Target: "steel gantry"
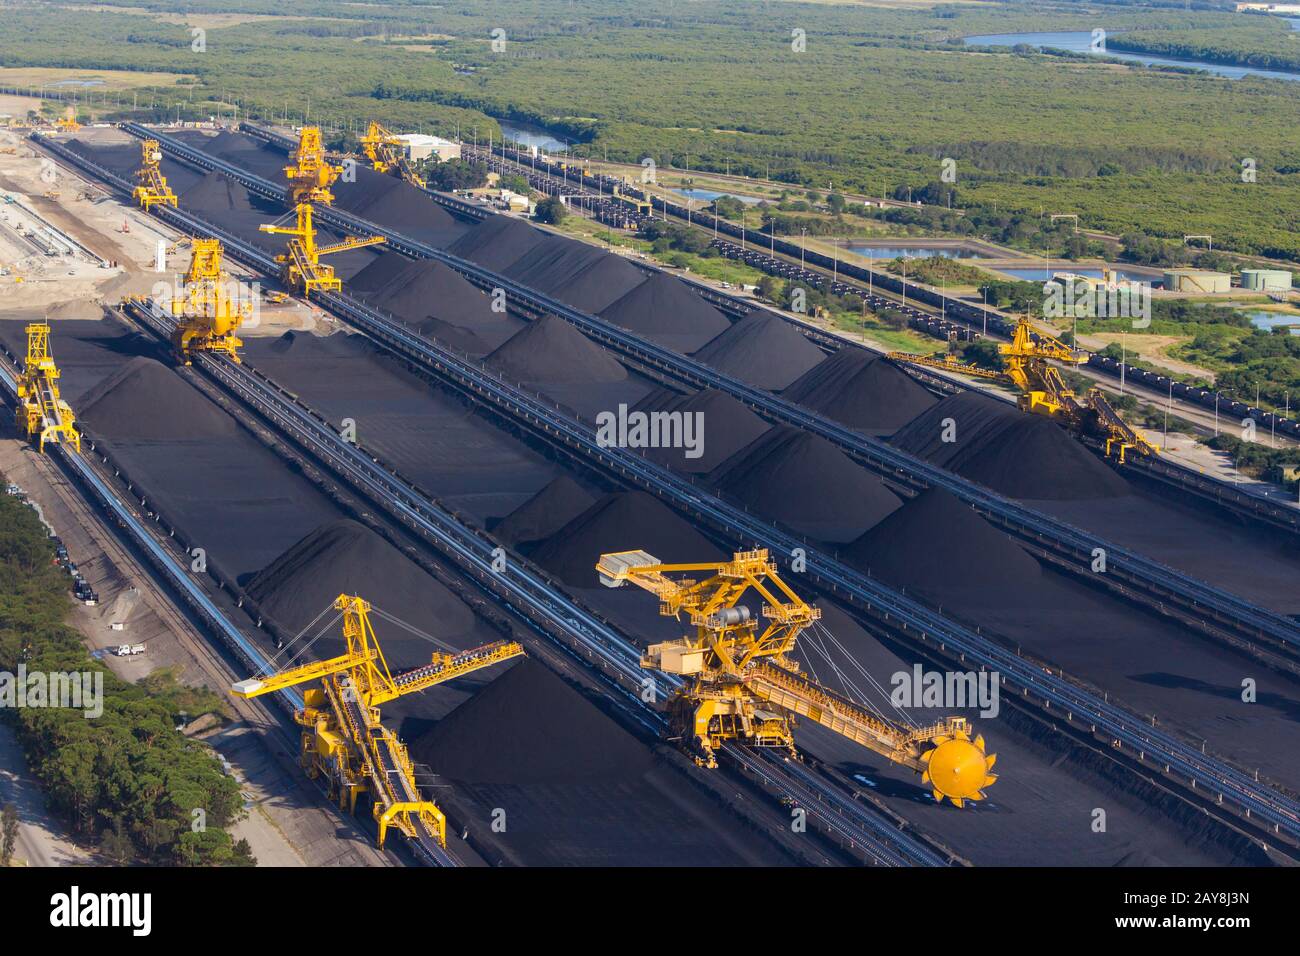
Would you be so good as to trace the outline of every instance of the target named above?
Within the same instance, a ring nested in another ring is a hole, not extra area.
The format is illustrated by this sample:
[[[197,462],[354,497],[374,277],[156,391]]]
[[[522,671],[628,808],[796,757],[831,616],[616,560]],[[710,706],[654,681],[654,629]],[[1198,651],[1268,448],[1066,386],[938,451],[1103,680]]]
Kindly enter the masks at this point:
[[[359,597],[341,594],[332,605],[343,617],[344,654],[237,682],[231,686],[232,696],[249,699],[306,683],[319,682],[320,686],[303,692],[304,705],[294,716],[303,728],[301,762],[311,777],[324,776],[341,808],[354,813],[359,795],[370,794],[373,815],[378,824],[378,845],[382,847],[390,825],[415,839],[421,826],[445,847],[445,817],[435,803],[421,797],[407,749],[396,735],[382,724],[379,706],[404,695],[421,691],[524,654],[523,646],[515,642],[497,642],[454,654],[434,653],[428,664],[392,674],[370,623],[371,604]]]
[[[946,798],[959,807],[984,798],[983,788],[998,780],[991,771],[997,756],[986,754],[982,735],[972,738],[966,718],[950,717],[931,725],[905,727],[864,705],[849,700],[802,673],[792,656],[799,635],[821,618],[820,610],[806,603],[782,580],[766,549],[734,553],[732,561],[667,565],[643,551],[602,554],[596,568],[602,584],[615,589],[629,582],[659,597],[661,614],[689,622],[695,632],[682,638],[651,645],[642,657],[641,667],[690,679],[669,703],[670,734],[680,737],[698,763],[715,768],[717,750],[732,739],[757,747],[782,747],[795,754],[792,715],[807,719],[848,738],[895,763],[918,771],[938,802]],[[751,592],[761,600],[759,611],[743,601]],[[700,580],[678,575],[707,574]]]
[[[143,139],[141,143],[141,166],[136,175],[138,184],[133,191],[133,197],[147,212],[154,204],[164,204],[173,207],[178,207],[177,197],[162,174],[160,166],[163,154],[158,141],[154,139]]]
[[[50,350],[51,326],[42,322],[26,325],[27,351],[21,377],[17,384],[18,403],[16,417],[18,431],[35,444],[43,452],[47,443],[65,443],[80,451],[81,436],[75,424],[75,416],[70,406],[61,397],[58,384],[60,373]]]
[[[218,239],[193,238],[190,265],[181,286],[174,291],[170,303],[165,305],[177,321],[170,341],[187,366],[195,351],[211,351],[224,353],[236,362],[240,361],[238,350],[244,343],[235,335],[240,325],[252,316],[255,303],[251,298],[241,295],[238,286],[223,268],[223,247]]]

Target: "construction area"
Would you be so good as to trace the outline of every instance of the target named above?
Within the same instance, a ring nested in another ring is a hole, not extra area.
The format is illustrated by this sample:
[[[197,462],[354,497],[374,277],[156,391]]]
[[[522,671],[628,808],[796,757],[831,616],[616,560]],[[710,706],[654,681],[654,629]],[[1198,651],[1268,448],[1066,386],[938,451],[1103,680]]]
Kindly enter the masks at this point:
[[[0,137],[0,384],[7,400],[0,470],[45,509],[85,580],[76,623],[128,681],[165,666],[229,698],[229,715],[202,737],[230,763],[256,813],[243,824],[259,858],[286,865],[593,866],[1152,866],[1290,865],[1300,860],[1300,519],[1163,460],[1155,441],[1119,417],[1100,388],[1076,395],[1059,374],[1079,361],[1061,340],[1011,316],[1004,374],[905,353],[876,353],[749,299],[729,298],[646,264],[426,188],[391,132],[372,122],[357,158],[328,154],[316,129],[147,127],[132,123]],[[1012,400],[965,384],[999,376]]]

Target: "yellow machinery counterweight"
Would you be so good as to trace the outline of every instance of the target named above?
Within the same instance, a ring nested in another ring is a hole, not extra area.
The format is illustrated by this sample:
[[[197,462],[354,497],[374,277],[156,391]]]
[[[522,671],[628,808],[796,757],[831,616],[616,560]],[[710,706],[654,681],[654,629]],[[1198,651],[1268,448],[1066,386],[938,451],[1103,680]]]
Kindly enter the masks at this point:
[[[684,678],[686,683],[669,703],[670,732],[681,739],[699,765],[715,767],[717,750],[730,739],[757,747],[782,747],[794,754],[793,717],[808,719],[920,774],[936,800],[949,799],[957,806],[984,798],[983,788],[997,781],[991,771],[997,757],[985,753],[983,737],[972,737],[967,719],[953,716],[927,726],[904,726],[825,687],[802,673],[792,656],[799,634],[819,620],[821,611],[803,601],[781,580],[765,549],[735,553],[732,561],[691,564],[665,564],[643,551],[603,554],[596,567],[603,585],[616,588],[630,582],[660,598],[660,613],[679,620],[683,614],[695,632],[677,640],[651,645],[642,656],[641,667]],[[761,600],[761,613],[741,601],[751,592]],[[701,581],[676,575],[703,574]]]
[[[237,285],[223,268],[223,250],[220,241],[215,239],[193,238],[192,243],[192,258],[182,286],[176,290],[170,304],[170,311],[177,320],[171,343],[188,366],[194,351],[219,351],[239,363],[238,350],[244,343],[235,335],[241,324],[252,316],[255,302],[240,295]]]
[[[390,825],[415,839],[421,830],[445,846],[445,817],[435,803],[421,797],[406,747],[381,721],[380,706],[399,697],[432,687],[524,654],[522,646],[515,642],[497,642],[457,653],[434,653],[428,664],[392,674],[370,623],[371,605],[361,598],[342,594],[332,605],[342,615],[346,651],[342,655],[281,670],[276,674],[239,681],[231,686],[232,696],[249,699],[305,683],[319,682],[319,687],[304,691],[304,706],[294,716],[302,728],[301,763],[312,778],[324,776],[340,808],[354,813],[358,796],[369,793],[378,830],[378,845],[382,847]]]
[[[33,323],[26,326],[27,346],[26,360],[17,386],[18,402],[16,421],[18,430],[43,452],[47,443],[65,443],[80,451],[80,435],[75,424],[75,417],[69,405],[61,398],[58,385],[59,371],[50,351],[50,326],[45,323]]]
[[[290,198],[294,203],[309,202],[331,204],[335,198],[330,188],[343,172],[342,167],[331,163],[326,156],[319,127],[305,126],[299,131],[299,143],[290,155],[290,164],[283,168],[289,183]]]
[[[175,208],[178,204],[177,197],[162,174],[160,166],[163,155],[157,140],[146,139],[141,142],[142,155],[141,167],[137,172],[138,184],[133,191],[133,196],[147,212],[155,204],[169,205]]]
[[[425,188],[425,182],[414,170],[404,154],[402,141],[377,122],[371,121],[366,134],[360,137],[360,143],[367,158],[378,173],[392,173],[407,182],[419,188]]]
[[[313,206],[307,202],[299,202],[295,208],[295,226],[269,224],[258,226],[264,232],[290,236],[286,253],[276,256],[276,261],[283,264],[285,284],[308,294],[314,291],[328,292],[341,290],[342,284],[331,266],[320,262],[321,257],[340,252],[385,243],[385,237],[348,238],[339,243],[319,247],[316,242],[316,231],[313,221]]]

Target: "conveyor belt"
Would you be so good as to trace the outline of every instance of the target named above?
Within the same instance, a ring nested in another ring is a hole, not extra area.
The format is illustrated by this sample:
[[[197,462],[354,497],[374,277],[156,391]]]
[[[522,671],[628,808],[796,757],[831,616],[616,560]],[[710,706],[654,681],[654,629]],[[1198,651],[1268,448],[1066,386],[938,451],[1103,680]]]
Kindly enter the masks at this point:
[[[882,624],[919,645],[1001,675],[1001,684],[1044,709],[1062,714],[1068,723],[1147,766],[1170,782],[1211,796],[1216,812],[1275,834],[1292,845],[1300,844],[1300,804],[1212,755],[1208,755],[1091,692],[1030,663],[975,632],[886,587],[786,533],[707,494],[672,473],[622,449],[602,447],[590,429],[552,407],[344,295],[331,292],[314,298],[384,345],[464,391],[499,408],[549,442],[559,444],[595,465],[659,496],[736,539],[761,544],[778,553],[806,552],[807,573],[826,590],[843,594]],[[236,256],[261,271],[275,271],[273,259],[247,243],[189,215],[172,210],[158,210],[158,217],[188,231],[219,236]],[[91,170],[95,165],[66,150],[68,160]],[[100,167],[96,175],[113,183],[121,181]],[[231,166],[234,175],[246,175]]]

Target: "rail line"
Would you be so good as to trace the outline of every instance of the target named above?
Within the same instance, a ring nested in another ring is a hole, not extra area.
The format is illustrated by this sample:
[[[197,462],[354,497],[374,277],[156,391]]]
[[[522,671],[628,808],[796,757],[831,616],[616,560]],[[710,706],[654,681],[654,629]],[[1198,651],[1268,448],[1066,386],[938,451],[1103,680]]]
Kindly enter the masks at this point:
[[[886,479],[914,493],[929,487],[943,488],[1060,565],[1082,573],[1090,569],[1098,549],[1105,551],[1107,572],[1097,581],[1127,596],[1144,600],[1165,614],[1176,610],[1182,623],[1238,647],[1283,655],[1293,663],[1300,662],[1300,625],[1279,614],[1261,608],[1233,594],[990,491],[876,439],[861,434],[688,357],[682,356],[486,269],[367,220],[327,207],[319,208],[317,219],[347,232],[384,235],[389,245],[413,257],[436,260],[537,310],[553,313],[632,361],[654,369],[692,388],[719,388],[770,419],[822,436]],[[136,136],[155,136],[165,150],[203,168],[221,171],[262,196],[283,201],[284,188],[158,132],[130,122],[123,127]]]
[[[1219,758],[1203,752],[1090,691],[1017,656],[1009,650],[847,566],[789,534],[722,501],[660,467],[622,449],[601,446],[590,428],[476,365],[405,328],[401,324],[340,293],[316,294],[316,300],[382,345],[475,399],[487,402],[541,438],[598,469],[652,493],[733,540],[759,543],[784,556],[803,552],[809,577],[828,593],[844,595],[882,627],[927,652],[993,672],[1024,701],[1050,714],[1060,714],[1073,731],[1139,764],[1219,818],[1260,834],[1260,843],[1269,848],[1270,834],[1293,849],[1300,845],[1300,804]],[[241,239],[177,209],[155,208],[154,214],[178,228],[223,239],[232,254],[262,272],[278,271],[272,258]],[[52,151],[120,188],[126,183],[101,167],[61,147]]]

